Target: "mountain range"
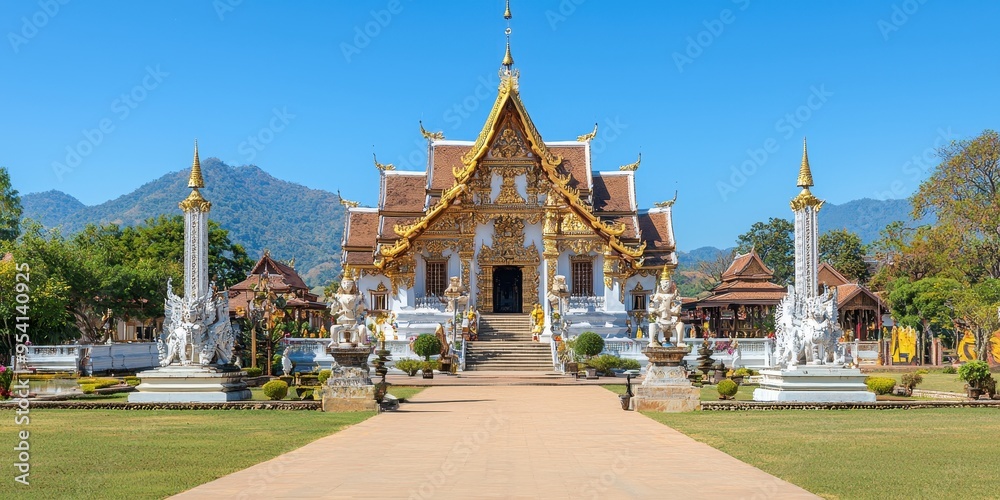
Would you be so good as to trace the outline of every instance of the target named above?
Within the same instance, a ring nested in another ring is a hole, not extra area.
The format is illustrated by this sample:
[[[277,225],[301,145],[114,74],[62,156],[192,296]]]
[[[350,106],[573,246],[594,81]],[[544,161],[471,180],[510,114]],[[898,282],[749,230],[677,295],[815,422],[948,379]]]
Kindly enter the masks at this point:
[[[242,244],[252,260],[258,259],[266,248],[274,258],[285,261],[294,260],[296,270],[311,287],[323,286],[336,277],[339,267],[345,211],[336,194],[277,179],[256,166],[229,166],[214,157],[200,162],[207,187],[200,191],[212,204],[210,218],[228,230],[232,242]],[[49,228],[59,227],[64,235],[74,234],[90,223],[103,224],[135,225],[161,214],[179,214],[178,202],[190,193],[187,183],[190,169],[167,174],[129,193],[99,205],[87,206],[71,196],[58,191],[27,194],[22,197],[24,217],[34,219]]]
[[[321,287],[336,277],[339,266],[345,211],[336,194],[277,179],[255,165],[232,167],[214,157],[202,161],[202,170],[208,182],[202,194],[213,203],[210,217],[230,232],[230,240],[243,245],[252,259],[257,259],[266,248],[279,260],[295,260],[295,267],[310,287]],[[161,214],[179,214],[177,203],[191,192],[187,186],[189,170],[167,174],[138,188],[134,191],[99,205],[87,206],[68,194],[56,190],[23,195],[24,218],[33,219],[50,228],[60,227],[63,234],[74,234],[90,223],[134,225]],[[820,216],[820,230],[847,229],[857,233],[865,244],[877,240],[881,229],[894,220],[911,221],[909,200],[887,200],[859,199],[839,205],[825,203]],[[677,252],[681,267],[692,269],[701,261],[714,259],[718,253],[731,250],[704,247],[685,252]],[[926,218],[918,224],[934,222],[932,218]]]

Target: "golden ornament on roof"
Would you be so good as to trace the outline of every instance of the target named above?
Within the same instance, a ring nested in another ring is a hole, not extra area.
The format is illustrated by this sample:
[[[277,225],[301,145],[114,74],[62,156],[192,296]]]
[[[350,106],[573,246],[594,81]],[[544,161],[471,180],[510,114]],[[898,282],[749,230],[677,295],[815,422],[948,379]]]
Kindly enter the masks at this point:
[[[638,155],[638,158],[636,162],[620,166],[619,169],[621,171],[636,171],[641,163],[641,151]]]

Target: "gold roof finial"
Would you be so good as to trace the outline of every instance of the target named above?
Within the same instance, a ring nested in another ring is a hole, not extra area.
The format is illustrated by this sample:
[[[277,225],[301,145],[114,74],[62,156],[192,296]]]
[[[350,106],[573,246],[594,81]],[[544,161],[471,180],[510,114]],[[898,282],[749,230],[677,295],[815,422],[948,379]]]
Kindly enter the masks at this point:
[[[636,171],[641,163],[641,151],[638,155],[638,158],[636,162],[624,165],[619,167],[620,171]]]
[[[388,171],[395,170],[394,165],[390,163],[388,164],[383,164],[378,162],[375,154],[373,151],[373,157],[374,163],[377,169],[381,171]]]
[[[510,20],[512,16],[510,11],[509,0],[507,0],[504,15],[504,19],[507,20],[507,27],[505,31],[506,39],[506,51],[501,65],[509,71],[514,63],[511,53],[510,46],[510,35],[512,31],[510,27]]]
[[[598,123],[595,122],[594,130],[590,133],[578,136],[577,139],[578,142],[586,142],[591,140],[595,138],[598,130]]]
[[[799,174],[798,175],[797,186],[807,189],[810,187],[814,186],[813,178],[811,172],[808,158],[806,138],[803,138],[803,151]]]
[[[204,181],[201,170],[200,163],[197,140],[195,140],[194,147],[194,154],[192,166],[188,184],[188,188],[196,189],[205,187]]]
[[[434,132],[430,132],[425,129],[422,125],[422,120],[418,122],[420,126],[420,131],[422,136],[429,141],[438,140],[442,140],[445,138],[443,132],[443,131]]]

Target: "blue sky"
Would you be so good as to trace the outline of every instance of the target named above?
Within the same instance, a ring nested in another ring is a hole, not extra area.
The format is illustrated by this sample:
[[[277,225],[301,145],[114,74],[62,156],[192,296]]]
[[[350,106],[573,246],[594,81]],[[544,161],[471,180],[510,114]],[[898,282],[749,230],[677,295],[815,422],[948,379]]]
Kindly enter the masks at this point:
[[[859,198],[909,197],[935,163],[930,153],[947,140],[972,137],[995,124],[1000,115],[997,2],[891,1],[766,2],[755,0],[683,2],[513,1],[512,46],[524,103],[545,140],[571,140],[601,124],[594,150],[594,168],[613,171],[642,153],[637,192],[641,207],[679,195],[674,214],[678,246],[686,251],[704,245],[727,246],[753,223],[773,216],[788,217],[804,136],[808,136],[817,195],[836,204]],[[215,156],[230,164],[255,164],[279,178],[333,191],[372,206],[377,200],[378,175],[370,156],[404,169],[423,169],[424,149],[417,122],[452,139],[475,139],[494,98],[504,44],[501,0],[472,1],[268,2],[248,0],[126,2],[122,1],[36,0],[0,3],[4,45],[0,47],[0,101],[6,118],[0,122],[0,164],[9,168],[15,188],[24,193],[58,189],[92,205],[118,197],[168,172],[189,167],[192,140],[198,137],[203,157]]]

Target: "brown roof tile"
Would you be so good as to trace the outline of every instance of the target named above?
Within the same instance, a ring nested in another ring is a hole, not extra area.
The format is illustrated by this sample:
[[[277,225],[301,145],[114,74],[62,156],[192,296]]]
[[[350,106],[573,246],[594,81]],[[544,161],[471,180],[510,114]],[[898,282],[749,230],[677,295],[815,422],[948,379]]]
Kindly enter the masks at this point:
[[[835,269],[828,263],[824,262],[818,266],[818,282],[821,284],[825,284],[828,286],[837,286],[851,283],[848,279]]]
[[[593,204],[595,212],[632,212],[636,208],[632,206],[632,199],[631,184],[629,179],[630,175],[602,172],[596,172],[593,178]]]
[[[372,252],[360,251],[348,251],[347,250],[345,260],[348,265],[365,266],[372,265],[374,261],[373,254]]]
[[[430,189],[445,189],[452,186],[455,182],[455,178],[453,172],[453,167],[459,167],[463,166],[461,159],[471,148],[471,146],[461,145],[450,145],[442,144],[433,146],[433,159],[431,181]]]
[[[773,278],[773,271],[769,269],[759,256],[752,249],[749,253],[738,255],[722,275],[723,281],[738,279],[751,279],[769,281]]]
[[[564,172],[570,174],[571,178],[569,184],[570,187],[585,190],[590,190],[589,175],[586,160],[586,145],[581,142],[579,146],[575,145],[548,146],[549,151],[554,154],[562,157],[563,161],[561,165]]]
[[[674,250],[675,248],[671,228],[671,222],[669,219],[669,212],[665,211],[656,211],[638,214],[639,231],[642,239],[647,245],[647,251],[654,250]]]
[[[406,216],[381,216],[381,231],[379,234],[379,238],[394,240],[399,238],[399,237],[394,230],[395,225],[400,224],[412,224],[418,217]]]
[[[343,246],[352,247],[365,247],[374,248],[376,243],[379,216],[377,212],[352,210],[349,214],[347,233],[348,239]]]
[[[405,175],[386,173],[386,181],[385,198],[382,209],[391,212],[423,212],[426,193],[426,174],[416,175],[403,174]]]

